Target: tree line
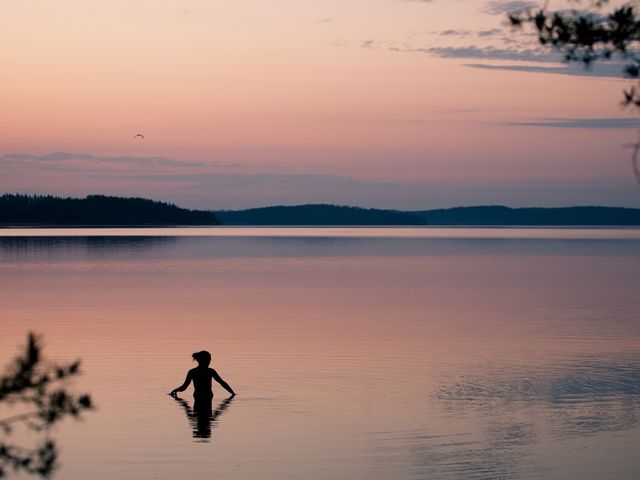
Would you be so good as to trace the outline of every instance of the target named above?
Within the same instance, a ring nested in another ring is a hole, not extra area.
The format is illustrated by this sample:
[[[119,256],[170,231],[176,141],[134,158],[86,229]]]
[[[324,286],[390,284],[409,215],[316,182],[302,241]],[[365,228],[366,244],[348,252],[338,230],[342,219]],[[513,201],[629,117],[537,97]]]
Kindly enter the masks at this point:
[[[213,212],[184,209],[172,204],[141,198],[128,198],[97,195],[90,195],[85,198],[64,198],[47,195],[3,194],[0,198],[0,224],[5,225],[178,225],[213,225],[219,223]]]

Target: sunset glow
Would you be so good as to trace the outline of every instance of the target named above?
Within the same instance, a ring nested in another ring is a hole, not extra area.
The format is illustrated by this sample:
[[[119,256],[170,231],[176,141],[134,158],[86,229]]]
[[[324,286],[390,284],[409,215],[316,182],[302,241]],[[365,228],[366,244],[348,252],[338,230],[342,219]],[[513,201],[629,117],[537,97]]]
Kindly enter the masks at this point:
[[[640,124],[634,111],[620,107],[624,82],[619,62],[590,68],[560,63],[558,56],[540,48],[530,31],[514,31],[505,23],[509,2],[474,0],[463,1],[375,0],[326,1],[296,0],[218,2],[199,0],[85,2],[69,0],[29,1],[2,4],[0,20],[0,63],[4,67],[0,85],[0,189],[4,192],[46,193],[77,196],[94,193],[143,196],[199,208],[240,208],[274,204],[334,203],[372,207],[415,209],[484,204],[519,206],[611,205],[640,207],[640,193],[629,165],[630,151],[622,146],[634,141]]]

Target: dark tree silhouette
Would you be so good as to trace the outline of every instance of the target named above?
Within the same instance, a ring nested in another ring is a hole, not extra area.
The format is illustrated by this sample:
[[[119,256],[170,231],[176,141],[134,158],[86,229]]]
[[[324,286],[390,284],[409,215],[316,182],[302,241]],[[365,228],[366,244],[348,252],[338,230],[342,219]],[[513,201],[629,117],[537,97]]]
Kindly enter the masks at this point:
[[[599,60],[609,60],[617,56],[628,62],[620,74],[634,80],[640,77],[640,53],[638,49],[640,40],[640,20],[637,9],[632,5],[624,5],[607,12],[603,11],[609,0],[591,0],[587,9],[566,9],[555,11],[549,11],[544,7],[536,10],[528,9],[510,13],[509,22],[518,29],[528,24],[534,27],[538,35],[539,42],[543,45],[548,45],[562,53],[566,61],[577,61],[588,65]],[[624,104],[640,107],[640,92],[635,85],[624,91]],[[570,3],[580,4],[585,3],[580,0],[574,0]]]
[[[578,6],[587,5],[586,9],[580,8],[549,11],[545,6],[538,9],[526,9],[508,14],[511,25],[517,28],[522,28],[528,25],[533,27],[537,33],[539,42],[561,52],[567,62],[582,62],[587,68],[595,61],[606,61],[616,57],[621,58],[626,64],[619,74],[625,77],[634,80],[636,84],[623,91],[623,105],[640,108],[640,31],[640,17],[637,8],[630,3],[605,11],[610,0],[568,0]],[[640,153],[640,140],[628,146],[633,148],[632,165],[636,179],[640,184],[640,169],[638,165],[638,157]]]
[[[0,225],[94,225],[105,226],[128,225],[213,225],[218,223],[213,212],[183,209],[171,204],[140,198],[127,198],[98,195],[90,195],[85,198],[64,198],[49,196],[14,194],[0,195]]]
[[[424,225],[428,223],[426,220],[410,213],[390,210],[370,209],[335,205],[317,204],[315,205],[281,206],[264,207],[235,211],[217,211],[216,214],[222,224],[231,225]]]
[[[12,472],[22,472],[47,478],[57,466],[57,451],[55,441],[47,434],[51,426],[66,417],[79,417],[82,412],[93,407],[89,394],[76,394],[68,392],[65,387],[65,380],[80,373],[78,361],[63,365],[55,365],[44,362],[41,355],[42,347],[38,337],[30,332],[24,352],[15,359],[5,375],[0,376],[0,403],[17,405],[21,413],[0,420],[0,478],[5,478]],[[11,435],[14,429],[19,424],[44,436],[39,445],[33,449],[11,443]]]

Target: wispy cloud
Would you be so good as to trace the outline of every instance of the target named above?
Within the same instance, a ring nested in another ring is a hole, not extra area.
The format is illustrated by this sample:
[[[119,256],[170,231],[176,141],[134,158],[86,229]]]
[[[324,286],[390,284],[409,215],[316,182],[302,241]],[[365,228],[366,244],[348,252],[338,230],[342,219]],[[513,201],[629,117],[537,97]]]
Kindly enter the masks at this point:
[[[378,41],[373,39],[365,40],[361,45],[362,48],[371,49],[381,49],[396,52],[419,53],[442,58],[477,59],[506,61],[518,61],[540,63],[558,63],[562,58],[560,54],[553,52],[549,52],[540,48],[520,48],[516,47],[504,48],[500,48],[493,46],[479,46],[475,45],[459,46],[444,46],[422,47],[400,46],[387,42]]]
[[[491,46],[485,47],[481,47],[472,45],[464,47],[431,47],[414,49],[414,51],[436,56],[442,58],[478,59],[522,61],[546,63],[558,62],[560,58],[558,54],[552,53],[547,53],[538,49],[499,48]]]
[[[519,0],[491,0],[486,2],[481,11],[484,13],[491,15],[500,15],[539,7],[539,3],[533,1]],[[404,2],[417,3],[434,3],[435,0],[403,0]]]
[[[431,32],[432,39],[425,47],[415,43],[415,38],[409,38],[403,41],[393,41],[370,38],[360,44],[363,49],[382,50],[390,52],[419,54],[446,59],[475,60],[466,64],[467,67],[480,69],[568,75],[586,77],[624,78],[624,59],[617,58],[607,62],[599,62],[586,68],[582,63],[565,63],[563,53],[546,46],[540,45],[537,36],[532,32],[520,32],[516,35],[506,29],[492,28],[482,30],[450,28]],[[540,8],[540,2],[525,0],[491,0],[482,2],[482,12],[491,15],[500,15],[525,9]]]
[[[486,3],[483,12],[492,15],[502,15],[510,13],[529,9],[533,9],[540,6],[537,2],[522,0],[493,0]]]
[[[556,74],[586,77],[594,77],[613,78],[622,79],[624,72],[624,64],[620,62],[611,62],[609,63],[601,63],[597,65],[591,65],[588,68],[581,64],[576,63],[568,64],[563,64],[559,66],[523,65],[495,65],[479,63],[475,63],[465,64],[465,67],[488,70],[497,70],[534,73]]]
[[[241,188],[266,188],[270,189],[291,188],[317,188],[321,186],[325,188],[355,187],[363,183],[350,177],[325,174],[297,174],[275,173],[246,173],[241,174],[229,173],[187,174],[143,174],[125,175],[96,173],[93,177],[104,179],[126,179],[132,181],[185,183],[208,188],[236,189]]]
[[[506,122],[506,126],[525,127],[538,127],[555,128],[578,129],[635,129],[640,128],[640,119],[636,118],[620,117],[622,118],[583,118],[543,119],[531,121]]]
[[[476,32],[476,35],[482,38],[491,37],[492,37],[500,34],[504,32],[501,29],[497,28],[492,28],[494,29],[481,30]]]
[[[23,153],[11,153],[0,156],[0,165],[44,166],[59,165],[72,163],[76,164],[113,166],[117,165],[121,166],[140,167],[181,167],[185,168],[200,167],[204,168],[209,167],[242,167],[242,165],[234,163],[218,163],[187,161],[181,161],[164,157],[113,156],[98,156],[86,153],[58,152],[46,153],[48,154],[38,155]]]
[[[360,44],[362,48],[374,50],[383,50],[391,52],[421,54],[445,59],[482,60],[492,62],[523,62],[520,64],[466,63],[466,67],[479,69],[513,71],[535,73],[557,74],[586,77],[624,78],[625,63],[618,59],[586,66],[579,62],[565,63],[560,53],[529,43],[517,43],[500,47],[490,45],[484,46],[473,44],[462,46],[441,46],[415,47],[405,44],[400,44],[372,39],[368,39]],[[483,31],[455,30],[451,29],[438,32],[438,36],[451,37],[455,36],[462,37],[471,35],[491,37],[498,34],[499,30],[495,29]]]
[[[468,30],[452,29],[448,29],[439,32],[437,33],[441,36],[458,36],[462,37],[464,36],[468,36],[472,34],[472,31]]]
[[[498,28],[492,28],[494,29],[478,30],[450,29],[444,30],[436,33],[440,36],[450,36],[463,38],[464,37],[471,37],[476,36],[482,38],[487,38],[499,35],[504,31]]]

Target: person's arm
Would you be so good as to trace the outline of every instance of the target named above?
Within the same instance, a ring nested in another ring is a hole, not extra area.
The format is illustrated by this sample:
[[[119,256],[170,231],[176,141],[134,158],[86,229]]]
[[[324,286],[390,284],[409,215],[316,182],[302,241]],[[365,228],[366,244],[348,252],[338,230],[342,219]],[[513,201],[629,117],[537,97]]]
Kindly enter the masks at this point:
[[[189,385],[191,381],[191,372],[190,370],[187,374],[187,375],[183,384],[170,392],[170,395],[174,396],[179,392],[186,390]]]
[[[221,378],[215,370],[211,369],[213,379],[217,381],[221,386],[233,396],[237,395],[236,394],[232,388]]]

